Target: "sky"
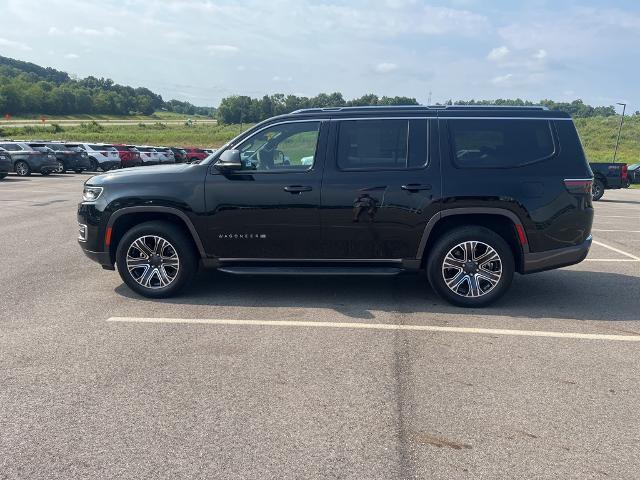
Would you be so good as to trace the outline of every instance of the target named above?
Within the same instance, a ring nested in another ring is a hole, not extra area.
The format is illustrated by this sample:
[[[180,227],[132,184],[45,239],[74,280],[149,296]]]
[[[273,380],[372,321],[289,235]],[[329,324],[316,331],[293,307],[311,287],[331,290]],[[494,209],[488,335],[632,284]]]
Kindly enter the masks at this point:
[[[175,98],[203,106],[216,106],[224,96],[237,94],[253,96],[280,93],[309,96],[339,91],[348,99],[367,94],[413,96],[421,103],[463,99],[523,98],[536,101],[545,98],[563,102],[579,98],[593,105],[629,104],[627,112],[640,110],[640,1],[542,0],[517,1],[499,0],[251,0],[241,1],[213,0],[0,0],[0,54],[63,70],[79,76],[104,76],[126,85],[147,87],[168,99]]]

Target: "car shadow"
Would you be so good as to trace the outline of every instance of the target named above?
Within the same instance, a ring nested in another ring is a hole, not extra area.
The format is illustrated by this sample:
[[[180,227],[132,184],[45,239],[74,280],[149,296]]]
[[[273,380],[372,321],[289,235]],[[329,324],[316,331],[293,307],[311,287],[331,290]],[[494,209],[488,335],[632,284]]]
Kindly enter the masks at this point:
[[[8,176],[1,180],[0,179],[0,183],[4,183],[4,182],[8,183],[19,182],[27,181],[30,179],[27,177],[20,177],[15,175],[9,174]]]
[[[640,204],[640,201],[624,200],[601,199],[599,202],[606,203],[613,203],[632,204]]]
[[[425,275],[403,275],[395,277],[311,277],[307,276],[291,277],[237,276],[206,270],[198,273],[192,284],[180,296],[168,299],[152,300],[139,296],[123,284],[114,289],[119,295],[144,301],[181,305],[265,308],[289,307],[298,309],[311,308],[330,308],[343,315],[360,320],[374,320],[376,311],[431,314],[444,313],[457,315],[506,316],[534,319],[548,318],[611,321],[640,320],[640,297],[634,294],[640,282],[637,276],[614,273],[568,270],[559,270],[524,276],[516,275],[510,291],[494,305],[483,309],[463,309],[452,306],[438,298],[428,285]]]

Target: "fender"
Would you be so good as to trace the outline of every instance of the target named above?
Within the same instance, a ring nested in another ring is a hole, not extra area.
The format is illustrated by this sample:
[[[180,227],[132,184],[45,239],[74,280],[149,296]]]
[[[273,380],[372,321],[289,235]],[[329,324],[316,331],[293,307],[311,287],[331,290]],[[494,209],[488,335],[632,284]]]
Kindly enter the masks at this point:
[[[522,222],[518,216],[513,212],[507,209],[492,207],[461,207],[459,208],[454,208],[441,211],[433,215],[428,222],[423,232],[416,257],[419,261],[422,259],[425,249],[427,243],[430,235],[437,222],[446,217],[455,215],[478,214],[500,215],[508,218],[513,222],[514,226],[520,225],[522,228]],[[529,244],[527,240],[526,245],[522,245],[523,253],[529,253]],[[526,233],[523,228],[523,232],[526,238]]]
[[[107,225],[107,229],[111,229],[117,219],[125,215],[133,213],[148,212],[165,213],[177,216],[185,223],[196,245],[201,258],[206,258],[206,254],[202,243],[197,231],[188,216],[182,211],[175,208],[163,206],[137,206],[133,207],[125,207],[114,212],[110,217]]]

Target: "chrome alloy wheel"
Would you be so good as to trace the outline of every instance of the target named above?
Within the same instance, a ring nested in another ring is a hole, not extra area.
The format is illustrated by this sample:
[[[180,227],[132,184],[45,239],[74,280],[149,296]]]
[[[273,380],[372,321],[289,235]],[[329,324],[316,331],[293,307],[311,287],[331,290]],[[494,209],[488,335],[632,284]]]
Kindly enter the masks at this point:
[[[29,173],[29,169],[26,163],[24,162],[18,162],[16,166],[16,173],[20,176],[25,176]]]
[[[475,241],[467,241],[454,246],[445,256],[442,266],[442,275],[446,285],[453,292],[463,297],[480,297],[489,293],[497,286],[502,276],[502,260],[496,251],[486,243]]]
[[[146,235],[138,238],[128,247],[126,258],[126,264],[130,275],[137,283],[146,288],[153,289],[165,288],[175,281],[179,271],[180,264],[177,252],[171,243],[162,237],[150,235]]]
[[[65,171],[64,164],[62,161],[58,161],[57,164],[56,174],[57,173],[64,173]]]

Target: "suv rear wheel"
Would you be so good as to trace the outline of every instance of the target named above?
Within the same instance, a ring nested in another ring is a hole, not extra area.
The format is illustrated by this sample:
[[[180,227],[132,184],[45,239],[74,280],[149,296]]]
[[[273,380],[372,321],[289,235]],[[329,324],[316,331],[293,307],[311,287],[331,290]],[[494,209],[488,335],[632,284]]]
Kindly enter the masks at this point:
[[[148,222],[136,226],[126,232],[118,245],[116,256],[116,262],[119,274],[125,283],[133,290],[141,295],[152,298],[161,298],[170,296],[175,294],[189,282],[197,270],[197,259],[191,242],[181,229],[169,223],[161,222]]]
[[[512,281],[515,267],[512,251],[503,238],[491,230],[478,226],[455,228],[443,235],[434,246],[430,254],[427,266],[427,273],[430,284],[437,294],[454,305],[465,307],[483,307],[497,300],[507,291]]]
[[[605,189],[604,184],[601,180],[597,179],[595,179],[592,186],[592,198],[595,202],[601,199],[604,193]]]
[[[27,162],[23,161],[19,161],[15,163],[15,168],[14,166],[15,171],[18,176],[27,176],[31,175],[31,169]]]

